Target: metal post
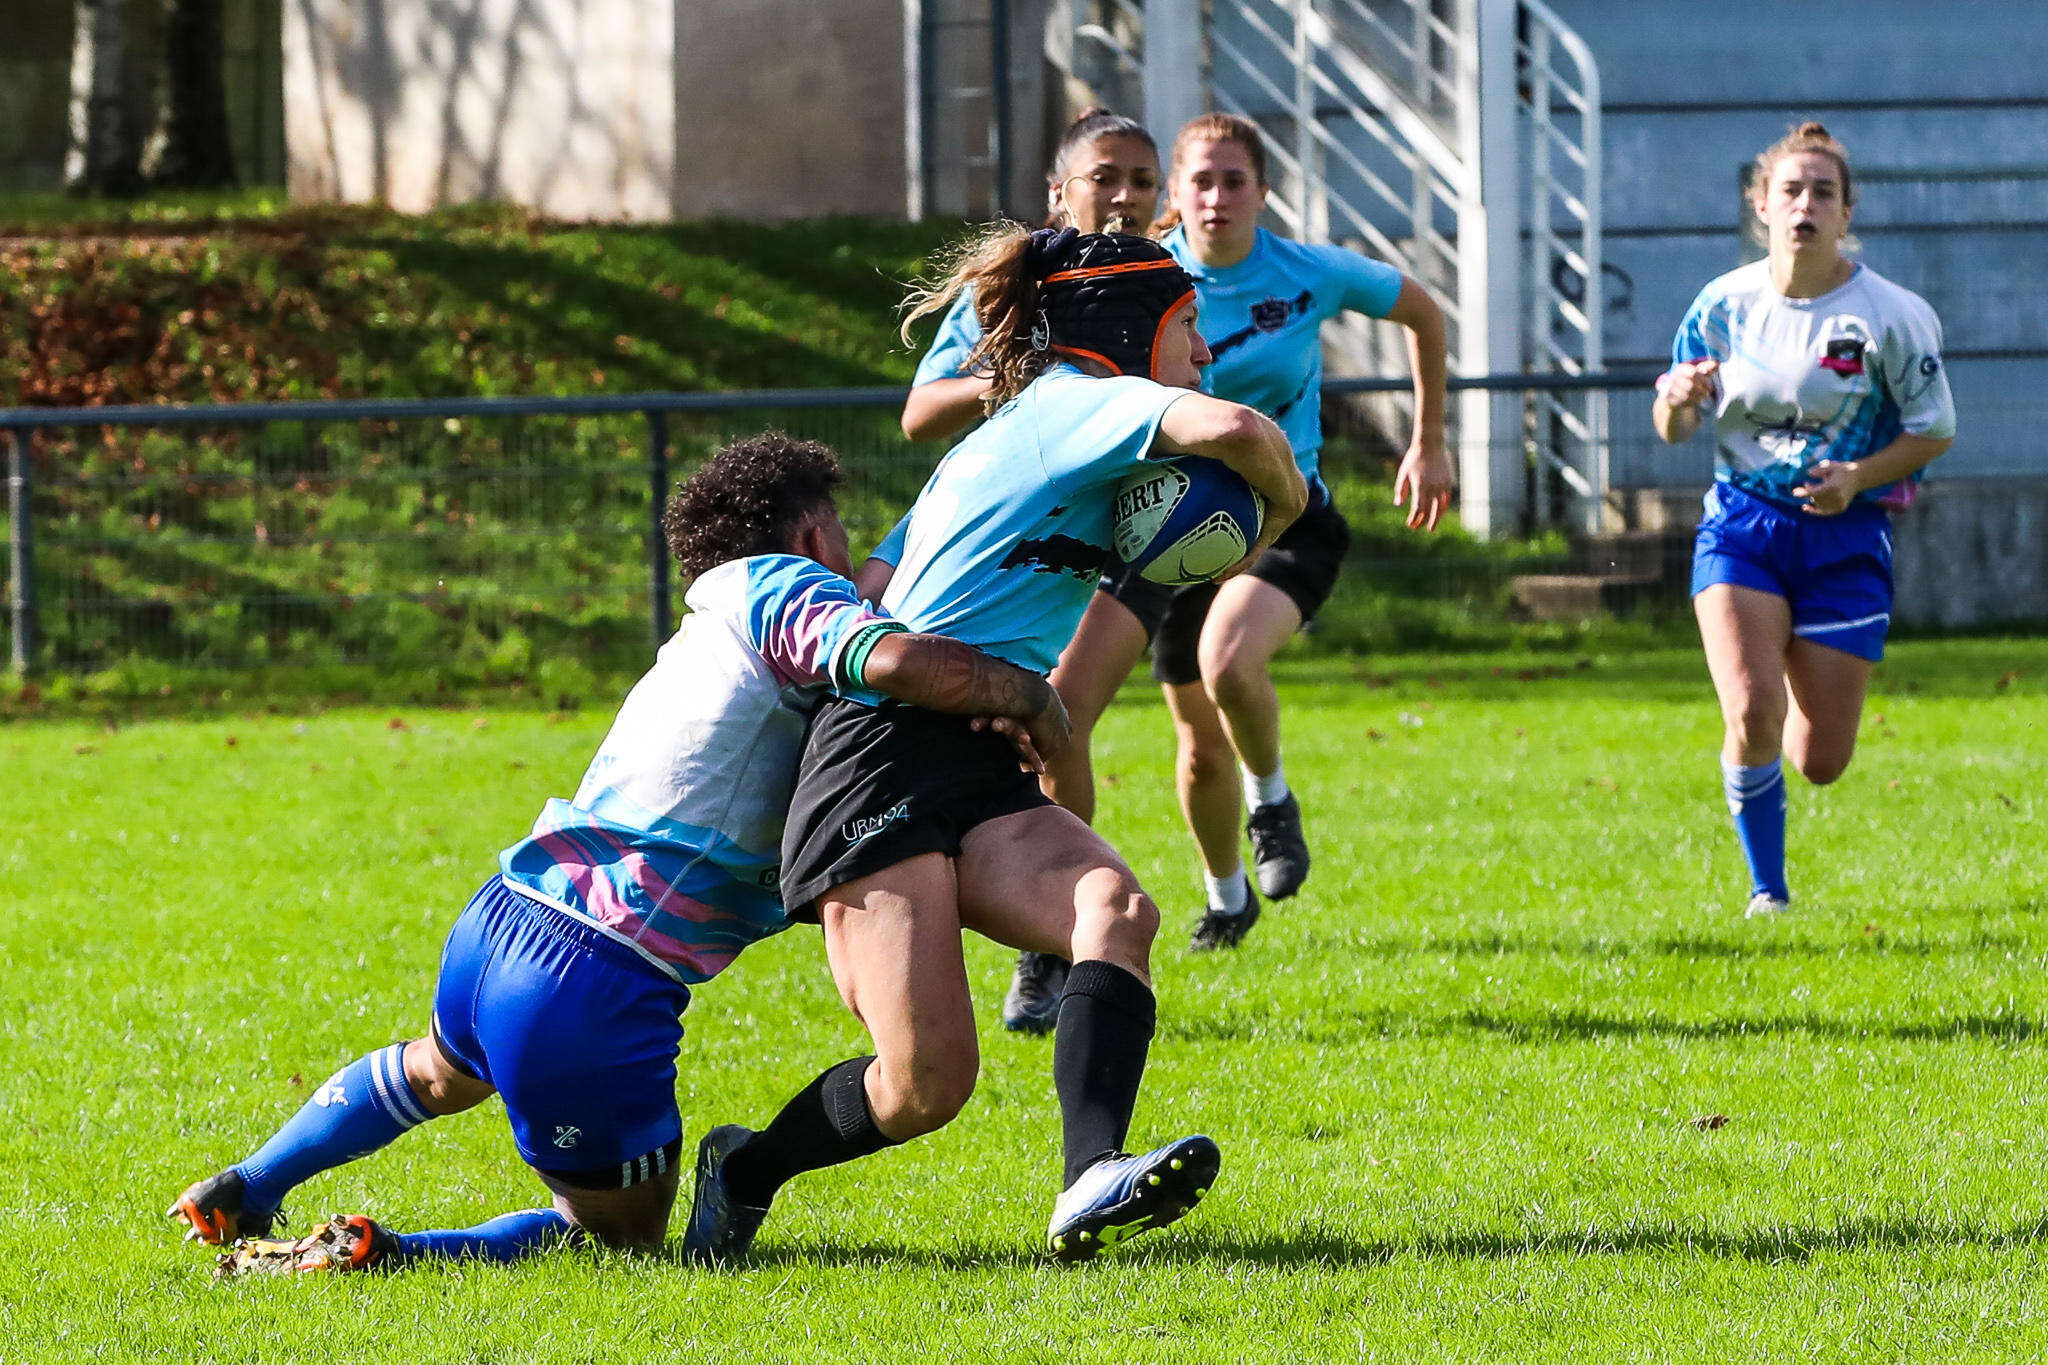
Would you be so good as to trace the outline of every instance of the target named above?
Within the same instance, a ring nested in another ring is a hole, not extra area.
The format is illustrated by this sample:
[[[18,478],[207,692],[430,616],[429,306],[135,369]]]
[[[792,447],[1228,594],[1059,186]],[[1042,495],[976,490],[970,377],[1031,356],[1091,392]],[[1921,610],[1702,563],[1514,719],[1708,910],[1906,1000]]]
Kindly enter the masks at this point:
[[[990,56],[992,107],[992,179],[990,208],[992,216],[1008,215],[1016,206],[1012,204],[1012,153],[1013,141],[1010,55],[1011,47],[1009,0],[990,0]]]
[[[905,109],[906,216],[912,221],[922,221],[928,210],[927,197],[928,150],[926,145],[927,85],[925,70],[927,37],[921,0],[904,0],[903,18]]]
[[[12,638],[12,667],[19,675],[29,673],[33,656],[36,621],[31,505],[32,469],[28,449],[18,430],[7,431],[9,451],[8,485],[10,516],[10,595]]]
[[[1203,29],[1201,0],[1143,0],[1143,43],[1142,62],[1144,122],[1162,145],[1170,144],[1181,126],[1208,108],[1209,93],[1203,73]]]
[[[1458,213],[1459,368],[1469,374],[1512,372],[1523,369],[1521,288],[1521,199],[1515,59],[1517,0],[1459,0],[1460,159],[1468,171]],[[1523,443],[1521,394],[1469,391],[1460,406],[1461,518],[1468,531],[1495,538],[1517,531],[1525,505],[1526,456]]]
[[[651,409],[646,414],[649,426],[649,476],[651,493],[649,548],[650,621],[652,645],[657,652],[668,639],[672,631],[670,558],[663,523],[669,488],[669,459],[670,447],[667,413]]]

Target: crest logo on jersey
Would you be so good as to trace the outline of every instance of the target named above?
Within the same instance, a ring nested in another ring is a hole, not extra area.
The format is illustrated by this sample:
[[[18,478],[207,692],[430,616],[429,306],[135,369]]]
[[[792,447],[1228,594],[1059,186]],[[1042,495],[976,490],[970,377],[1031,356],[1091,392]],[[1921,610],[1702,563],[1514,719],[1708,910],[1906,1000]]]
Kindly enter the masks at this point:
[[[1268,333],[1276,331],[1285,326],[1292,314],[1292,304],[1286,299],[1270,298],[1253,305],[1250,311],[1250,320],[1259,331]]]
[[[1825,354],[1819,363],[1821,367],[1845,376],[1860,375],[1865,371],[1863,356],[1864,344],[1862,339],[1854,337],[1830,339],[1826,345]]]
[[[557,1125],[551,1144],[560,1149],[567,1149],[575,1147],[580,1140],[580,1128],[574,1125]]]

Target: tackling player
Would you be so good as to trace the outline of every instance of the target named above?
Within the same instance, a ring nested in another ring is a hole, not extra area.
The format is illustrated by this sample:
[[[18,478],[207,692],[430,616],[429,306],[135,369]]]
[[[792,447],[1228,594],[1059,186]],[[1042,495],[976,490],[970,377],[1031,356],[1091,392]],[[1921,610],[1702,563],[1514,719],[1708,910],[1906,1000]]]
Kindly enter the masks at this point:
[[[1660,439],[1673,444],[1691,438],[1710,402],[1715,416],[1717,472],[1696,537],[1692,594],[1705,652],[1725,722],[1721,762],[1725,795],[1753,881],[1748,917],[1786,910],[1784,751],[1810,783],[1830,784],[1845,771],[1852,757],[1869,675],[1883,651],[1892,598],[1890,510],[1911,504],[1924,466],[1950,446],[1955,432],[1955,410],[1942,361],[1940,322],[1925,301],[1843,254],[1856,197],[1845,150],[1819,123],[1808,122],[1766,150],[1756,161],[1751,208],[1766,237],[1768,257],[1712,280],[1696,298],[1673,339],[1673,367],[1657,380],[1653,419]]]
[[[1062,706],[1043,678],[948,638],[913,634],[858,600],[833,492],[843,476],[829,449],[770,433],[728,446],[686,481],[665,511],[666,537],[689,587],[689,615],[626,700],[572,800],[552,800],[459,917],[442,954],[428,1036],[378,1049],[339,1071],[251,1157],[187,1189],[168,1212],[206,1243],[245,1238],[222,1271],[355,1269],[436,1255],[508,1260],[580,1231],[618,1247],[658,1246],[675,1196],[682,1131],[674,1091],[675,1065],[689,995],[749,945],[788,926],[777,890],[779,845],[807,717],[826,688],[849,688],[967,717],[987,717],[1026,754],[1057,751],[1067,732]],[[523,1210],[465,1230],[395,1233],[359,1215],[330,1221],[298,1241],[265,1241],[290,1190],[316,1173],[372,1153],[425,1120],[471,1108],[493,1093],[502,1095],[519,1152],[554,1196],[552,1208]]]

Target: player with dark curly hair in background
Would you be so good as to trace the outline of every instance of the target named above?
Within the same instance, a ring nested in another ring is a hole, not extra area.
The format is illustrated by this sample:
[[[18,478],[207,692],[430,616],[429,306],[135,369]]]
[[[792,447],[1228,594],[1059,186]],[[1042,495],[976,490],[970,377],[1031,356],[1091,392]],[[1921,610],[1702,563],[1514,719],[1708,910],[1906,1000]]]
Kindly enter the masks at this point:
[[[1046,680],[949,638],[915,634],[861,602],[850,580],[847,537],[832,499],[842,473],[827,447],[770,433],[729,445],[691,477],[665,510],[666,537],[686,577],[691,612],[629,695],[572,800],[550,800],[527,836],[510,846],[455,924],[443,952],[428,1035],[377,1049],[338,1071],[252,1156],[188,1188],[168,1212],[209,1244],[245,1238],[221,1263],[222,1272],[345,1270],[435,1256],[510,1261],[552,1241],[587,1234],[617,1247],[659,1245],[675,1195],[682,1130],[674,1093],[675,1066],[689,994],[750,945],[787,927],[778,890],[780,840],[808,715],[827,691],[856,687],[920,707],[987,719],[1035,768],[1066,741],[1066,715]],[[519,1153],[553,1194],[553,1207],[521,1210],[469,1229],[397,1234],[358,1214],[331,1220],[299,1240],[269,1240],[288,1192],[314,1174],[370,1154],[426,1120],[471,1108],[495,1092],[503,1097]]]

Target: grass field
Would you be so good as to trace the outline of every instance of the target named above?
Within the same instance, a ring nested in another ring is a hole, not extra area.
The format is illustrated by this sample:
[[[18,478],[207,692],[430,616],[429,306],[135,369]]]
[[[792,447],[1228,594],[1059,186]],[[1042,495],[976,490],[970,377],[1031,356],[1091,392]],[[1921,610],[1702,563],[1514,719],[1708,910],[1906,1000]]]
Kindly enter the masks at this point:
[[[1135,687],[1104,723],[1104,825],[1168,910],[1157,966],[1163,1017],[1135,1136],[1206,1130],[1224,1145],[1224,1176],[1190,1220],[1094,1267],[1062,1270],[1036,1257],[1058,1163],[1047,1046],[985,1029],[982,1088],[949,1131],[788,1190],[744,1273],[705,1275],[670,1261],[562,1253],[517,1268],[441,1267],[359,1279],[215,1286],[158,1214],[185,1183],[245,1154],[337,1065],[421,1027],[441,936],[466,896],[548,796],[570,790],[610,713],[423,709],[0,724],[1,844],[0,1358],[539,1360],[2025,1359],[2047,1349],[2048,1203],[2039,1175],[2048,1152],[2048,640],[1907,642],[1880,671],[1855,768],[1829,790],[1792,782],[1795,917],[1743,922],[1745,884],[1713,768],[1719,724],[1693,651],[1588,658],[1296,659],[1284,667],[1291,773],[1306,799],[1317,872],[1234,956],[1189,957],[1191,861],[1174,813],[1164,714]],[[816,933],[799,929],[751,953],[692,1006],[680,1098],[691,1138],[713,1121],[761,1121],[785,1093],[861,1043],[830,987]],[[301,1191],[296,1219],[358,1208],[404,1228],[463,1224],[538,1200],[494,1105],[432,1126]],[[979,993],[992,1010],[1007,957],[978,940],[968,950]]]

